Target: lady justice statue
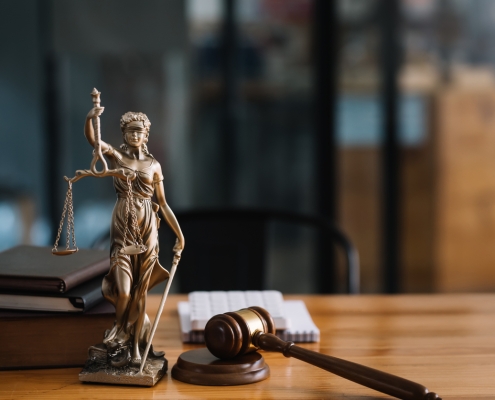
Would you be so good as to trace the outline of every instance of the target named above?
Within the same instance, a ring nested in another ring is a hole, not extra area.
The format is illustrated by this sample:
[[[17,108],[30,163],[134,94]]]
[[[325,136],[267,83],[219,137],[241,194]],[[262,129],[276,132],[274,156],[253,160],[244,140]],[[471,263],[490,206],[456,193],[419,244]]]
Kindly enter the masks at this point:
[[[111,227],[110,269],[102,284],[102,291],[105,298],[115,306],[116,318],[114,326],[105,333],[103,343],[90,347],[88,361],[79,378],[83,381],[153,386],[166,371],[167,367],[163,352],[155,352],[150,344],[185,242],[179,225],[165,198],[161,165],[148,151],[147,146],[151,124],[146,115],[140,112],[127,112],[121,117],[120,126],[123,136],[123,142],[118,149],[101,140],[99,118],[105,109],[100,106],[99,93],[95,88],[92,93],[94,106],[87,115],[84,129],[85,137],[94,149],[94,155],[90,170],[78,170],[74,178],[65,178],[69,184],[68,197],[72,203],[72,183],[86,176],[102,177],[112,175],[117,198],[113,212]],[[158,228],[160,223],[158,210],[177,237],[174,249],[174,262],[170,273],[159,264]],[[146,298],[148,290],[168,279],[167,285],[153,328],[146,313]],[[59,232],[53,253],[63,255],[77,250],[69,250],[69,242],[66,250],[58,251],[57,246],[61,228]],[[66,208],[69,209],[67,239],[69,239],[70,218],[73,203],[67,205],[67,198],[61,225],[62,226]],[[96,167],[97,162],[102,162],[103,168],[100,172]],[[157,202],[151,201],[154,195]]]
[[[114,185],[117,195],[117,201],[112,215],[110,256],[112,261],[110,271],[103,281],[102,291],[106,299],[116,307],[116,323],[103,341],[109,349],[115,349],[129,343],[132,348],[131,363],[139,366],[142,362],[139,347],[145,346],[150,332],[150,323],[145,311],[147,290],[168,278],[169,274],[160,264],[158,258],[158,231],[159,223],[158,210],[160,210],[166,221],[178,238],[174,251],[182,250],[184,246],[184,238],[176,219],[165,198],[161,166],[148,151],[146,145],[149,136],[150,122],[145,114],[129,112],[121,116],[120,125],[123,135],[123,143],[118,150],[105,142],[101,142],[101,150],[108,158],[112,167],[128,169],[135,174],[135,179],[129,180],[114,178]],[[92,120],[103,112],[103,107],[95,107],[88,113],[84,130],[88,142],[94,147],[95,141]],[[121,251],[132,244],[130,240],[133,219],[137,220],[138,229],[134,232],[138,237],[139,245],[144,252],[137,254]],[[155,193],[158,205],[150,199]],[[130,196],[132,205],[127,203]]]

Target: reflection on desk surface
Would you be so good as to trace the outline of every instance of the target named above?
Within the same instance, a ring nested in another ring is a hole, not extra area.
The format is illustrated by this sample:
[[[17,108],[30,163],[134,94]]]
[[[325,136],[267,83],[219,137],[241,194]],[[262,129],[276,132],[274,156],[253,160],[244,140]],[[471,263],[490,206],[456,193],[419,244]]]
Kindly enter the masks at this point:
[[[445,295],[347,296],[284,296],[288,299],[303,299],[314,321],[321,331],[321,342],[301,345],[310,349],[356,362],[416,381],[441,395],[444,399],[453,398],[458,399],[495,398],[495,294],[455,294]],[[244,399],[375,399],[388,397],[295,359],[289,359],[278,353],[263,353],[271,371],[271,377],[264,381],[251,385],[224,387],[210,387],[190,385],[173,380],[169,374],[153,388],[140,388],[84,384],[78,381],[79,368],[0,372],[0,399],[136,399],[181,398]],[[183,351],[202,347],[181,342],[176,303],[187,300],[187,295],[170,295],[153,343],[156,348],[165,351],[170,369]],[[152,320],[161,297],[153,295],[148,299],[148,309]]]

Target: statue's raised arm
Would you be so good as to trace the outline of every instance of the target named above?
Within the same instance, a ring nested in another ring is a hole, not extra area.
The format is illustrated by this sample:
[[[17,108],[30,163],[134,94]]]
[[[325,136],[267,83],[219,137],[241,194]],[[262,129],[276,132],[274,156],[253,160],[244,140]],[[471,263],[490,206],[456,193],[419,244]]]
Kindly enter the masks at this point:
[[[101,141],[100,120],[100,116],[104,109],[105,108],[100,107],[100,93],[95,87],[91,94],[93,101],[94,107],[87,115],[85,127],[85,135],[89,142],[94,148],[94,154],[90,169],[95,175],[100,175],[108,173],[108,167],[106,161],[103,156],[103,151],[109,150],[107,145]],[[98,172],[96,165],[99,160],[102,164],[102,170]]]
[[[77,170],[76,175],[72,178],[65,177],[66,181],[75,182],[80,179],[88,176],[101,177],[113,176],[125,180],[131,180],[135,179],[135,174],[133,171],[123,168],[109,169],[103,154],[107,154],[111,146],[102,140],[101,141],[100,116],[105,108],[100,106],[100,93],[95,87],[91,93],[94,107],[89,112],[86,118],[84,129],[84,133],[87,140],[94,149],[93,158],[90,165],[90,169],[86,170]],[[97,162],[101,162],[102,166],[101,170],[97,169]]]
[[[101,138],[101,132],[99,135],[99,142],[97,143],[96,137],[96,133],[94,128],[95,120],[98,121],[98,127],[99,125],[99,118],[104,111],[104,107],[94,107],[87,113],[86,120],[84,128],[84,133],[87,140],[90,145],[94,148],[100,147],[102,153],[105,154],[109,150],[110,146],[105,142]]]

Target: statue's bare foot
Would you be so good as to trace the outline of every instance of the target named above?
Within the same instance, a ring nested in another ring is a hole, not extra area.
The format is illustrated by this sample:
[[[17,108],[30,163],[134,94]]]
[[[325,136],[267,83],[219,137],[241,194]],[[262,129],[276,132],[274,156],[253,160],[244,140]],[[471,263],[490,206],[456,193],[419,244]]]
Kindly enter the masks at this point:
[[[107,349],[110,354],[115,354],[121,351],[121,349],[125,347],[129,349],[128,352],[129,354],[130,352],[130,335],[124,332],[120,329],[116,334],[113,334],[113,339],[111,333],[113,332],[109,332],[109,333],[104,340],[103,344],[104,343]],[[130,358],[130,353],[128,357]]]
[[[114,340],[121,344],[129,342],[131,338],[130,334],[121,329],[122,330],[119,330],[115,336]]]
[[[142,358],[140,352],[139,346],[138,345],[134,345],[132,348],[131,357],[131,365],[136,366],[140,366],[141,364]]]
[[[110,330],[106,332],[108,332],[103,340],[103,344],[107,344],[112,341],[115,337],[120,327],[118,325],[114,325],[114,327]]]

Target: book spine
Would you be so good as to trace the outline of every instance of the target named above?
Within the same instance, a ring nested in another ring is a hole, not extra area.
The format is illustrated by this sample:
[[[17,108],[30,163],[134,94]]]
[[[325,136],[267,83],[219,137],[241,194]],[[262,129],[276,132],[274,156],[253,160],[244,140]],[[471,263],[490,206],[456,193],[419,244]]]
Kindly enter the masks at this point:
[[[0,353],[0,370],[35,368],[83,366],[86,361],[89,347],[101,341],[102,333],[112,325],[115,317],[115,313],[103,313],[93,315],[83,314],[57,315],[53,314],[49,316],[12,318],[6,323],[2,321],[2,330],[0,330],[0,343],[8,343],[9,345],[3,347]]]
[[[28,279],[20,277],[2,277],[0,280],[0,289],[13,290],[28,291],[32,291],[34,290],[44,292],[62,292],[60,288],[65,288],[65,284],[63,280],[57,279]]]
[[[63,281],[65,286],[64,287],[64,292],[73,288],[84,282],[85,282],[101,274],[108,272],[110,265],[110,259],[109,257],[96,262],[88,267],[70,275],[65,276]]]

